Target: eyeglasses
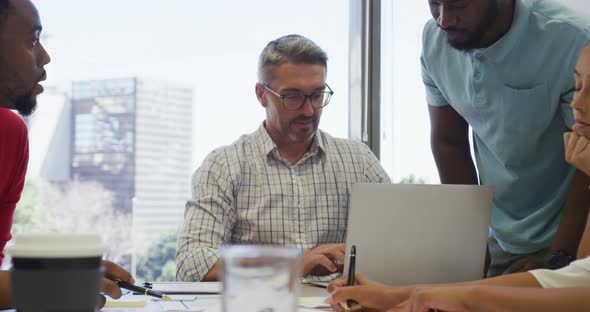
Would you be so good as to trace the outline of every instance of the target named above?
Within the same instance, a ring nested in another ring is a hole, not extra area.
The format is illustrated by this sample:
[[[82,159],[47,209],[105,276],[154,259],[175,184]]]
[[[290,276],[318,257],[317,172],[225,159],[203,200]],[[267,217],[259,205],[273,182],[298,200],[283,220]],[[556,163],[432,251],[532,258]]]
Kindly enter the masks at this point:
[[[317,91],[307,95],[301,92],[291,92],[283,94],[279,94],[271,89],[265,84],[263,84],[264,88],[276,96],[282,99],[283,105],[286,110],[294,111],[298,110],[303,106],[309,97],[312,107],[317,109],[327,106],[331,98],[334,93],[330,87],[326,84],[327,90],[321,91]]]

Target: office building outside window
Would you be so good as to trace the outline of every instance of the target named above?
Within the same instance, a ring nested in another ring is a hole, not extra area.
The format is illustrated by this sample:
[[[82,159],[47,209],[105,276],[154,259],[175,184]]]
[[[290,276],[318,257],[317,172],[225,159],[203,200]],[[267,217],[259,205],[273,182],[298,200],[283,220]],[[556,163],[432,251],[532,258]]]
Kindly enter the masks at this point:
[[[158,240],[162,234],[176,229],[182,221],[182,207],[190,194],[190,172],[192,160],[192,124],[193,92],[191,88],[135,78],[74,82],[72,92],[73,129],[72,180],[97,182],[115,195],[114,208],[121,212],[131,215],[134,247],[139,250],[146,248],[147,242]]]

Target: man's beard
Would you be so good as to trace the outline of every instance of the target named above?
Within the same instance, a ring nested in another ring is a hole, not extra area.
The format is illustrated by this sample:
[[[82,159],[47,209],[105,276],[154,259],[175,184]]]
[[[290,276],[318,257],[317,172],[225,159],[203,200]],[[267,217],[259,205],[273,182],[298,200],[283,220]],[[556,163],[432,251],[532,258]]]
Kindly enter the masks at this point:
[[[317,119],[313,117],[309,118],[305,117],[298,117],[289,123],[293,124],[300,120],[309,121],[307,120],[312,121],[312,131],[309,135],[311,136],[315,135],[316,131],[317,131],[318,125]],[[290,130],[288,134],[287,134],[289,138],[292,142],[298,142],[296,143],[304,142],[309,139],[309,136],[306,136],[302,137],[298,136],[298,134],[291,130]],[[291,127],[288,128],[292,129]]]
[[[497,0],[488,0],[490,5],[488,10],[482,21],[474,32],[469,32],[470,36],[464,41],[459,42],[448,39],[449,44],[454,48],[460,50],[471,50],[479,48],[483,48],[480,45],[482,39],[486,33],[493,25],[499,15],[499,5]],[[468,31],[452,28],[442,30],[449,31],[455,30],[458,31],[466,32]]]
[[[32,91],[31,91],[26,94],[18,97],[17,97],[14,105],[17,111],[23,116],[28,116],[32,114],[35,110],[37,106],[37,101],[35,96],[34,96]]]

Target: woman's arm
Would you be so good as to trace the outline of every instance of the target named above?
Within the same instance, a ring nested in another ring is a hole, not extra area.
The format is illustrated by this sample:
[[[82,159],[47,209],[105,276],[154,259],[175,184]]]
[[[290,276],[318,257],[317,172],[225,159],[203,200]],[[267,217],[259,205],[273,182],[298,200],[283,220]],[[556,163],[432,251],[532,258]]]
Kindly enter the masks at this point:
[[[335,281],[329,285],[328,290],[332,295],[327,298],[326,302],[334,305],[338,310],[338,304],[343,303],[350,299],[358,302],[361,306],[381,310],[394,307],[400,303],[408,300],[414,293],[433,288],[436,289],[448,287],[462,288],[460,287],[471,288],[478,286],[506,286],[536,288],[542,288],[531,273],[524,272],[480,280],[460,283],[431,285],[420,285],[412,287],[397,287],[389,286],[372,282],[365,279],[359,275],[356,276],[357,285],[353,286],[346,286],[347,278],[343,277]]]
[[[483,312],[524,311],[544,312],[563,311],[590,311],[590,288],[537,289],[531,288],[500,287],[494,286],[465,286],[463,287],[439,287],[419,289],[413,292],[410,298],[388,312],[407,312],[428,311],[428,309],[448,311],[479,311]]]
[[[542,288],[536,279],[531,273],[527,272],[518,273],[498,276],[493,278],[489,278],[480,280],[465,282],[461,283],[447,284],[442,286],[506,286],[517,287],[538,288]],[[437,286],[435,285],[429,285],[432,286]]]
[[[478,287],[475,291],[474,302],[475,310],[480,311],[533,311],[537,312],[552,311],[590,311],[590,288],[573,288],[551,289],[541,289],[501,287]]]
[[[590,256],[590,216],[589,216],[584,232],[581,239],[577,253],[577,259],[583,259]]]

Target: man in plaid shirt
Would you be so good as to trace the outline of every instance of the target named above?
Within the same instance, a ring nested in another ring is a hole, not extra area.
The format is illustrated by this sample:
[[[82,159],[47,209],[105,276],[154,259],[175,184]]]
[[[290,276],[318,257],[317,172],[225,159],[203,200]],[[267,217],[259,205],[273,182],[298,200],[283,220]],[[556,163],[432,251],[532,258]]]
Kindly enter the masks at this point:
[[[210,153],[192,177],[192,199],[187,202],[183,229],[179,238],[177,257],[177,279],[185,281],[218,280],[220,249],[221,244],[271,244],[298,247],[303,251],[301,272],[303,276],[325,276],[340,272],[344,263],[346,231],[350,191],[353,183],[389,183],[389,178],[376,157],[366,145],[351,140],[335,138],[318,129],[321,114],[334,92],[326,83],[327,65],[327,54],[309,39],[298,35],[288,35],[272,41],[267,45],[260,56],[258,70],[259,81],[255,89],[258,100],[266,111],[266,119],[254,133],[242,136],[231,145],[219,148]]]

